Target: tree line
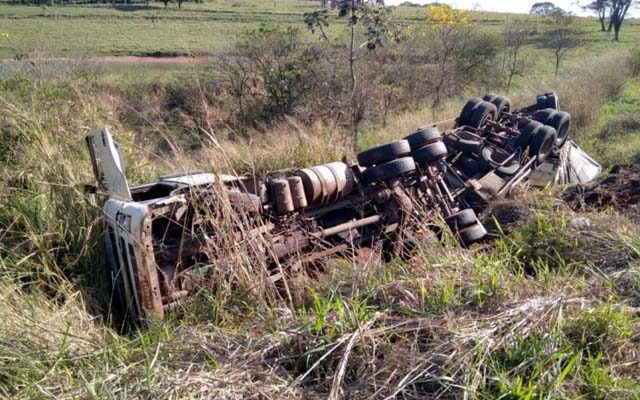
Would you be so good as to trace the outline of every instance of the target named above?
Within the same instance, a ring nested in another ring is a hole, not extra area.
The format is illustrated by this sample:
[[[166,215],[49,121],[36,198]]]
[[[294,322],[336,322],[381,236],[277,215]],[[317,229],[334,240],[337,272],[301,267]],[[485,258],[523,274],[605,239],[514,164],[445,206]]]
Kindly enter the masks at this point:
[[[599,20],[602,32],[614,32],[614,40],[619,42],[619,34],[624,21],[627,17],[630,9],[637,6],[639,2],[636,0],[596,0],[582,5],[582,9],[595,13]],[[544,2],[538,2],[533,4],[530,11],[531,14],[542,15],[569,14],[552,2],[546,1]]]

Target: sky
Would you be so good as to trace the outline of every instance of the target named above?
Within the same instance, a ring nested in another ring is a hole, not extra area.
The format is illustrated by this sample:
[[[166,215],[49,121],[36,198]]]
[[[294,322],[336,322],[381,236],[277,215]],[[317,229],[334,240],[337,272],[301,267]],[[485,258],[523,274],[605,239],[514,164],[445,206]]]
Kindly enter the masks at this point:
[[[456,8],[474,10],[474,9],[488,11],[510,12],[515,13],[528,13],[533,3],[546,0],[481,0],[440,0],[439,3],[446,3]],[[576,4],[576,0],[549,0],[557,6],[579,15],[592,15],[583,10]],[[398,5],[406,0],[386,0],[384,4],[391,5]],[[414,3],[421,4],[434,2],[434,0],[409,0]],[[637,8],[631,14],[637,17],[640,13]],[[582,4],[587,1],[581,1]]]

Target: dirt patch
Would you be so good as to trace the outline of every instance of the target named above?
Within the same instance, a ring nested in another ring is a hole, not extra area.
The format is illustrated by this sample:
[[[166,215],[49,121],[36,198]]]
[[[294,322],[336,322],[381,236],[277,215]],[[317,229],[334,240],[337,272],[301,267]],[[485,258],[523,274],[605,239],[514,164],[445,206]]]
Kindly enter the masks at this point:
[[[504,234],[509,234],[529,220],[534,216],[530,208],[521,201],[505,199],[496,201],[490,204],[482,214],[481,221],[486,228],[489,234],[495,235]]]
[[[640,165],[636,164],[628,164],[624,165],[617,165],[612,168],[607,176],[589,183],[585,184],[570,186],[561,193],[561,198],[575,211],[599,210],[611,207],[635,220],[640,220]]]
[[[179,65],[200,65],[213,63],[217,57],[204,55],[192,56],[170,55],[161,55],[139,56],[130,55],[128,56],[102,56],[74,58],[60,57],[22,59],[18,60],[10,59],[0,60],[0,64],[13,65],[18,65],[26,62],[31,64],[38,63],[79,63],[108,66],[113,65],[164,65],[168,66]]]
[[[208,56],[137,56],[104,56],[102,57],[97,57],[89,58],[88,61],[100,64],[121,65],[186,65],[191,65],[212,64],[216,57]]]

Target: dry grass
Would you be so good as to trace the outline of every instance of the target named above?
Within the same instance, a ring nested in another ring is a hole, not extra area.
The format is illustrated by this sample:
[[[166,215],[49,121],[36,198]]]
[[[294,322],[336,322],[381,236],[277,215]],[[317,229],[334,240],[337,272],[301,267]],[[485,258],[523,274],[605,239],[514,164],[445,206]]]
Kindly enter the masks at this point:
[[[252,259],[249,247],[230,251],[235,267],[221,271],[216,284],[178,318],[171,317],[140,332],[119,333],[109,325],[107,292],[98,225],[99,201],[81,191],[82,185],[93,180],[81,139],[90,127],[109,125],[125,151],[130,181],[139,182],[166,172],[199,168],[223,171],[263,171],[353,157],[342,129],[326,124],[306,126],[290,119],[249,141],[229,141],[221,132],[201,129],[202,147],[193,154],[175,134],[159,125],[154,138],[129,130],[119,120],[112,98],[96,96],[83,86],[58,85],[48,77],[39,80],[4,82],[0,94],[0,146],[10,143],[0,158],[0,393],[6,398],[367,398],[615,398],[638,398],[638,329],[640,234],[638,227],[613,211],[576,215],[544,193],[524,197],[521,202],[531,209],[532,219],[492,243],[463,252],[447,237],[440,243],[424,243],[409,261],[382,262],[373,252],[348,260],[326,260],[323,273],[291,281],[291,298],[264,282],[264,266]],[[609,59],[591,70],[593,87],[570,92],[573,74],[559,81],[567,108],[598,110],[618,83],[601,83],[618,59]],[[431,119],[428,109],[390,117],[385,128],[370,123],[363,128],[361,147],[403,136]],[[461,101],[452,99],[443,106],[442,115],[454,115]],[[514,100],[530,99],[532,91],[513,93]],[[574,222],[576,217],[590,218],[589,230]],[[578,123],[587,129],[593,122],[585,113]],[[585,93],[598,93],[591,104],[582,103]],[[236,221],[220,219],[223,231]],[[158,150],[157,142],[165,142],[165,151]],[[624,265],[605,263],[624,259]]]

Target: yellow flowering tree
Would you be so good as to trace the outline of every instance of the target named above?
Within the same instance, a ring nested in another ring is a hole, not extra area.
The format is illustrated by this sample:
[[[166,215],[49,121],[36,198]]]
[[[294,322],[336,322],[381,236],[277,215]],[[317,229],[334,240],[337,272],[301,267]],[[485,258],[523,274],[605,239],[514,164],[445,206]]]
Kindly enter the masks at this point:
[[[437,4],[435,5],[430,5],[426,7],[426,14],[429,21],[436,27],[449,26],[463,26],[468,25],[472,22],[467,11],[454,9],[445,4]]]
[[[464,50],[471,32],[471,20],[467,11],[454,9],[445,4],[436,4],[425,7],[427,23],[432,32],[428,36],[430,42],[429,48],[434,64],[434,73],[435,83],[432,89],[433,95],[432,109],[434,113],[441,103],[442,97],[445,93],[447,88],[455,86],[454,84],[457,60]]]
[[[7,32],[0,32],[0,39],[7,40],[11,39],[10,38],[10,34]]]

